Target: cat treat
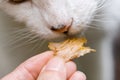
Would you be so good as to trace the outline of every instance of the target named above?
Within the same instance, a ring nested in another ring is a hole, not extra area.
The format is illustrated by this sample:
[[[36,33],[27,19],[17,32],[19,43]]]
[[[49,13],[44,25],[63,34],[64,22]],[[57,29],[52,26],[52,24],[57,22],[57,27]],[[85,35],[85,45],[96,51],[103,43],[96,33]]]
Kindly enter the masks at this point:
[[[92,49],[89,47],[85,47],[84,44],[88,42],[87,41],[85,38],[71,38],[73,39],[68,39],[63,42],[56,43],[54,42],[50,42],[48,46],[50,50],[54,51],[55,52],[55,56],[59,56],[64,58],[66,62],[67,61],[72,60],[72,59],[77,58],[81,56],[83,56],[88,53],[97,51],[93,49]]]

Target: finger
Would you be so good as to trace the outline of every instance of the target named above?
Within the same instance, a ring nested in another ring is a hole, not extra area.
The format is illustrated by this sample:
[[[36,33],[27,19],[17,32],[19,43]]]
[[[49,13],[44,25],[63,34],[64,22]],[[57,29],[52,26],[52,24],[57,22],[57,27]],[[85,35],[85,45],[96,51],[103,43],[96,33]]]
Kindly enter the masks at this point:
[[[66,69],[65,62],[62,58],[58,57],[55,57],[49,61],[46,65],[44,69],[40,74],[37,80],[66,80]]]
[[[18,67],[10,74],[2,79],[3,80],[36,80],[36,79],[38,76],[40,72],[43,67],[48,61],[49,59],[53,57],[53,52],[49,51],[45,52],[41,54],[35,56],[29,59],[23,63]]]
[[[79,71],[76,71],[71,77],[69,80],[86,80],[86,77],[84,73]]]
[[[74,62],[70,61],[71,62],[67,62],[66,65],[67,77],[68,80],[76,70],[76,64]]]

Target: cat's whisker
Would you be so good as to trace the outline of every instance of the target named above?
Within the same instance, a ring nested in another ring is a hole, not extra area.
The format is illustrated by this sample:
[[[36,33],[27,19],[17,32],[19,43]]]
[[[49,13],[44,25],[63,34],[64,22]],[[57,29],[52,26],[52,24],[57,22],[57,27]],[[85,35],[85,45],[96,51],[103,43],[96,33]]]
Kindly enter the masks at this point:
[[[12,32],[13,34],[16,33],[14,34],[21,32],[28,32],[29,31],[28,28],[21,28],[23,29],[19,28],[15,28],[11,31],[14,31]]]
[[[16,49],[24,46],[25,47],[27,45],[29,45],[24,42],[20,43],[22,44],[16,44],[18,43],[14,44],[15,45],[11,48],[14,50]]]
[[[30,41],[29,39],[28,42],[30,43],[34,43],[38,41],[41,41],[43,39],[35,39]]]
[[[100,3],[98,5],[98,9],[104,6],[105,6],[105,5],[108,0],[101,0],[97,3]]]
[[[40,43],[41,41],[44,42],[42,40],[40,41],[38,41],[36,42],[31,50],[32,51],[36,51],[38,47],[39,49],[39,45],[42,45]]]
[[[17,39],[21,40],[26,39],[32,36],[32,34],[27,33],[25,34],[20,34],[22,35],[18,34],[12,36],[12,38],[15,40],[19,40]]]
[[[87,25],[87,27],[93,29],[103,31],[105,30],[101,27],[98,27],[98,24],[97,26],[93,24],[91,25]]]
[[[18,43],[15,43],[13,44],[15,49],[18,48],[25,46],[27,46],[31,44],[33,44],[27,41],[28,40],[24,40]],[[37,41],[38,41],[38,40],[37,39]],[[21,43],[21,44],[20,45],[20,43]]]
[[[46,41],[47,40],[43,40],[43,41],[40,45],[39,47],[41,48],[44,44]]]
[[[24,33],[20,32],[22,33],[14,34],[13,33],[13,37],[27,37],[31,35],[31,36],[34,35],[28,32]]]
[[[106,18],[107,19],[104,18],[100,18],[102,19],[91,19],[92,22],[101,22],[99,23],[111,22],[111,20]]]
[[[96,17],[100,17],[109,16],[109,14],[101,13],[97,13],[92,16]]]
[[[12,39],[14,40],[11,40],[10,44],[11,43],[10,45],[14,45],[14,48],[21,48],[19,47],[30,45],[30,44],[38,42],[44,40],[42,38],[38,38],[41,36],[36,34],[37,35],[33,34],[29,33],[31,32],[24,32],[26,33],[21,33],[14,35]],[[14,41],[14,42],[13,43],[13,41]],[[20,43],[22,44],[19,44]],[[16,47],[16,45],[17,45],[17,46]]]
[[[94,30],[92,29],[100,31],[104,31],[105,30],[94,27],[89,26],[88,28]]]
[[[30,35],[34,35],[32,33],[28,32],[19,32],[17,33],[11,33],[10,35],[13,37],[22,37],[26,36],[26,37]]]
[[[37,41],[42,40],[42,39],[37,36],[34,36],[32,37],[27,40],[29,43],[33,43]]]
[[[102,9],[106,7],[108,7],[109,4],[106,2],[109,2],[109,0],[100,0],[97,8],[96,9],[97,11]]]
[[[43,48],[41,47],[45,44],[46,40],[42,40],[37,42],[36,43],[32,49],[31,50],[37,51],[38,48]]]
[[[11,31],[14,31],[10,34],[14,35],[18,34],[16,35],[23,35],[27,33],[30,34],[35,34],[31,32],[30,31],[28,28],[21,28],[23,29],[18,28]]]
[[[31,40],[33,43],[34,42],[36,41],[32,41],[33,40],[38,38],[38,35],[34,35],[29,32],[25,32],[27,33],[20,33],[12,36],[12,40],[8,42],[11,44],[9,45],[13,45],[19,43],[23,43],[24,40],[25,42],[30,44]],[[39,40],[40,40],[40,39],[39,38]]]

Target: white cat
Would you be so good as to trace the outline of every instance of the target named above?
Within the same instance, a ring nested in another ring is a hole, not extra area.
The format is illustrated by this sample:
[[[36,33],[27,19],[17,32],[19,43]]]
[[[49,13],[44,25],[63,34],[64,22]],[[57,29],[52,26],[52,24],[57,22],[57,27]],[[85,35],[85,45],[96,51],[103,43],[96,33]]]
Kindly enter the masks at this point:
[[[69,35],[73,35],[80,32],[82,29],[86,28],[91,21],[91,20],[94,16],[95,12],[97,9],[97,2],[94,0],[74,0],[76,1],[70,0],[50,0],[1,0],[0,7],[1,8],[10,15],[14,17],[15,17],[16,20],[21,22],[25,22],[28,28],[33,32],[40,36],[43,36],[40,38],[46,38],[48,39],[53,38],[64,37],[68,34]],[[66,27],[70,25],[70,28],[67,28],[67,33],[65,34],[66,31],[58,32],[56,30]]]
[[[102,48],[104,48],[100,51],[103,53],[102,56],[102,60],[101,62],[103,66],[103,72],[102,72],[104,77],[100,80],[113,80],[114,77],[113,72],[114,65],[113,64],[113,57],[111,56],[112,54],[110,50],[112,49],[111,46],[111,42],[117,29],[118,29],[118,23],[119,17],[115,17],[118,16],[120,16],[118,10],[120,8],[119,3],[120,1],[118,0],[107,0],[109,1],[103,0],[0,0],[0,8],[4,11],[11,16],[13,16],[15,19],[16,20],[20,22],[24,22],[31,33],[33,33],[40,37],[44,39],[48,39],[63,38],[68,36],[72,36],[77,35],[87,29],[91,26],[91,22],[94,21],[96,22],[96,19],[94,19],[95,17],[101,15],[101,13],[98,15],[97,14],[103,10],[104,10],[105,16],[103,17],[109,18],[110,21],[102,23],[103,29],[104,30],[107,32],[107,37],[103,42]],[[104,7],[104,2],[108,3],[109,7]],[[106,64],[110,65],[108,66],[110,67],[106,67]],[[111,4],[112,2],[112,6]],[[109,47],[108,45],[109,43]]]

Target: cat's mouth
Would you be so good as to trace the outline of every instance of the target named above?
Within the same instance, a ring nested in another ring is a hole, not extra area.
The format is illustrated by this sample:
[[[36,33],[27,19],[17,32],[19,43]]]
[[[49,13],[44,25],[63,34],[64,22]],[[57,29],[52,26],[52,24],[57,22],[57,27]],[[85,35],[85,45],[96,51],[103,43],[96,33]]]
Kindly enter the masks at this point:
[[[66,35],[69,33],[69,30],[71,26],[72,25],[68,26],[62,24],[57,26],[59,27],[57,28],[56,29],[53,25],[51,28],[51,29],[53,32],[62,33]]]
[[[66,33],[68,34],[65,33],[64,36],[57,37],[46,39],[49,41],[59,41],[57,42],[62,41],[63,41],[67,39],[74,38],[78,38],[84,35],[81,34],[85,31],[83,30],[77,33],[73,34]]]

